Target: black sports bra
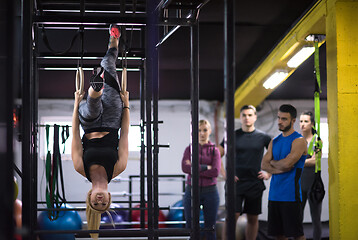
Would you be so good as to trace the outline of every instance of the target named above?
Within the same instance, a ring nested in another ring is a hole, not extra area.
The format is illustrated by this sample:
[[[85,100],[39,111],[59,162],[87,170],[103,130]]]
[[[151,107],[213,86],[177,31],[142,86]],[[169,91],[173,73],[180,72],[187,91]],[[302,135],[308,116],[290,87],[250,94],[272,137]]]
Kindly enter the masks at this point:
[[[89,171],[90,167],[96,164],[104,167],[107,173],[108,183],[111,181],[113,174],[114,166],[118,159],[118,132],[111,131],[106,135],[101,138],[88,139],[84,134],[82,140],[84,149],[83,152],[83,158],[84,168],[87,179],[91,182]]]

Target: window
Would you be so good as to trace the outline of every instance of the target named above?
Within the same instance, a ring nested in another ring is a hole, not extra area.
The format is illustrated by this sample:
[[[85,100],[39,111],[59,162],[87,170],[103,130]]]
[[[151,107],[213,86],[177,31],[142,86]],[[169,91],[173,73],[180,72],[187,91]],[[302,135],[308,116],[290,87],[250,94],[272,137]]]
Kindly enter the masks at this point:
[[[320,136],[323,142],[322,154],[322,158],[328,158],[329,148],[329,140],[328,135],[329,131],[328,126],[327,119],[321,119],[320,128]]]
[[[141,140],[141,135],[140,126],[130,126],[129,133],[129,151],[132,152],[140,152]]]

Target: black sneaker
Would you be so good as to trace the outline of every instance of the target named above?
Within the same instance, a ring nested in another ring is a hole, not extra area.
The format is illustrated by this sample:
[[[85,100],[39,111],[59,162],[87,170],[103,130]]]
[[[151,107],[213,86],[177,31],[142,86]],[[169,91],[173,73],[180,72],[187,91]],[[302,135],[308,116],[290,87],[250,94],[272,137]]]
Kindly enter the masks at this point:
[[[90,85],[94,90],[94,91],[98,92],[102,90],[104,86],[104,81],[103,76],[101,76],[104,70],[102,67],[98,67],[93,70],[93,74],[90,79]]]

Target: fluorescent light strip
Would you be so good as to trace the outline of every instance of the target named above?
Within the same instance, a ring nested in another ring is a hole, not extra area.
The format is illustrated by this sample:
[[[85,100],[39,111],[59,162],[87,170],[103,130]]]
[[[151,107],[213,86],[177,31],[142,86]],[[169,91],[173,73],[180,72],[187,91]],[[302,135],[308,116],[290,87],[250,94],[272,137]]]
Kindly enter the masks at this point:
[[[36,22],[39,23],[46,24],[45,28],[47,29],[51,27],[46,27],[49,25],[78,25],[103,26],[103,24],[94,23],[86,22],[53,22],[45,21],[47,22],[41,21]],[[118,24],[119,26],[144,26],[147,24],[143,23],[135,23],[131,22],[133,23],[122,23]],[[97,29],[99,28],[92,28],[86,27],[85,30],[90,29],[88,30]],[[105,28],[101,28],[103,30],[107,30],[107,31],[109,30]],[[71,29],[69,28],[71,27],[67,28],[65,29]],[[129,29],[133,29],[129,27],[128,28]],[[136,28],[133,28],[135,31]],[[51,28],[54,29],[54,27]],[[77,29],[79,28],[74,28]]]
[[[96,10],[85,10],[85,13],[108,13],[119,14],[122,12],[118,11],[112,11]],[[80,10],[54,10],[46,9],[48,10],[43,10],[43,12],[67,12],[76,13],[80,13]],[[145,12],[141,11],[137,11],[134,13],[139,14],[145,14]],[[133,11],[125,11],[126,14],[133,14]]]
[[[68,68],[52,67],[46,67],[44,68],[38,68],[39,70],[52,71],[75,71],[78,69],[74,67],[75,68]],[[137,72],[141,70],[140,69],[132,68],[127,68],[127,71]],[[83,68],[84,71],[93,71],[93,68]],[[115,70],[120,71],[124,70],[122,69],[124,68],[118,68]]]
[[[312,55],[314,53],[315,49],[314,47],[304,47],[299,51],[287,62],[287,66],[291,68],[296,68]]]
[[[279,71],[274,73],[264,82],[263,87],[267,89],[273,89],[277,86],[283,81],[284,81],[288,74],[287,72]]]
[[[61,26],[49,26],[48,25],[44,26],[45,29],[62,30],[77,30],[80,28],[76,27],[66,26],[67,27]],[[128,26],[127,31],[132,31],[130,30],[136,31],[140,31],[144,29],[137,27],[131,27],[134,25],[130,24],[122,24],[120,25],[124,25]],[[104,30],[108,31],[108,29],[97,27],[86,27],[83,29],[88,30]],[[63,24],[61,23],[53,23],[56,24]]]
[[[71,57],[67,56],[46,56],[42,57],[38,57],[38,58],[45,59],[74,59],[78,60],[76,59],[81,59],[81,57],[75,56]],[[83,59],[88,60],[94,60],[101,59],[104,57],[83,57]],[[127,60],[141,60],[144,58],[138,57],[127,57]],[[122,57],[118,57],[119,60],[125,59]]]

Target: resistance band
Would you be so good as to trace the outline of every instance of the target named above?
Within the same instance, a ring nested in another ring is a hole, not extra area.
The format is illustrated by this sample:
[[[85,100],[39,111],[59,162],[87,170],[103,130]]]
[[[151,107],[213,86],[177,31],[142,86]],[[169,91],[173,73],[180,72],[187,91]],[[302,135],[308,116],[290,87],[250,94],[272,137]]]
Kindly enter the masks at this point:
[[[318,43],[316,40],[315,45],[314,61],[315,69],[315,75],[316,79],[315,84],[314,101],[315,109],[315,118],[316,124],[315,128],[317,136],[317,138],[315,142],[315,172],[321,171],[321,166],[322,148],[323,146],[322,141],[320,137],[320,103],[321,83],[320,77],[319,60],[319,50]]]
[[[50,126],[46,124],[46,139],[47,145],[46,166],[46,183],[47,181],[46,190],[46,200],[47,208],[57,208],[59,205],[58,197],[55,193],[57,184],[56,185],[57,175],[57,169],[54,165],[54,162],[52,158],[51,153],[49,149],[49,130]],[[59,212],[57,211],[48,211],[48,216],[50,220],[55,220],[58,218]]]
[[[322,202],[325,194],[324,185],[321,176],[321,168],[322,146],[322,141],[320,137],[320,102],[321,84],[320,80],[319,61],[319,54],[318,41],[315,41],[314,67],[315,69],[315,90],[314,95],[315,113],[315,117],[316,125],[315,127],[316,133],[310,144],[308,151],[312,150],[311,151],[312,155],[313,141],[314,141],[315,165],[315,178],[312,184],[311,189],[309,193],[309,196],[312,202],[318,203]]]
[[[58,181],[56,181],[57,186],[56,189],[57,190],[56,195],[58,196],[55,196],[61,200],[61,204],[60,204],[61,206],[64,201],[64,203],[66,202],[65,195],[64,187],[63,172],[61,156],[59,144],[59,125],[56,125],[55,123],[54,128],[54,158],[56,161],[57,162],[53,165],[57,166],[60,173],[61,186],[62,194],[62,198],[59,193],[59,188]]]
[[[66,126],[62,126],[62,135],[61,133],[62,137],[63,151],[62,153],[65,154],[65,144],[67,140],[69,137],[69,127],[67,124]]]
[[[62,203],[66,203],[64,187],[63,173],[61,157],[59,145],[59,126],[55,124],[54,127],[54,136],[53,153],[52,157],[49,148],[49,130],[50,126],[46,124],[46,138],[47,146],[46,167],[46,202],[47,208],[52,209],[54,208],[57,209],[61,207]],[[48,211],[48,215],[50,220],[56,220],[59,216],[59,211]],[[59,173],[60,173],[61,188],[62,192],[62,197],[60,196],[59,189],[59,185],[58,181]],[[65,136],[65,133],[62,133],[62,136],[67,138],[67,135]],[[64,128],[63,132],[66,132],[66,128]],[[63,142],[67,141],[63,139]]]

